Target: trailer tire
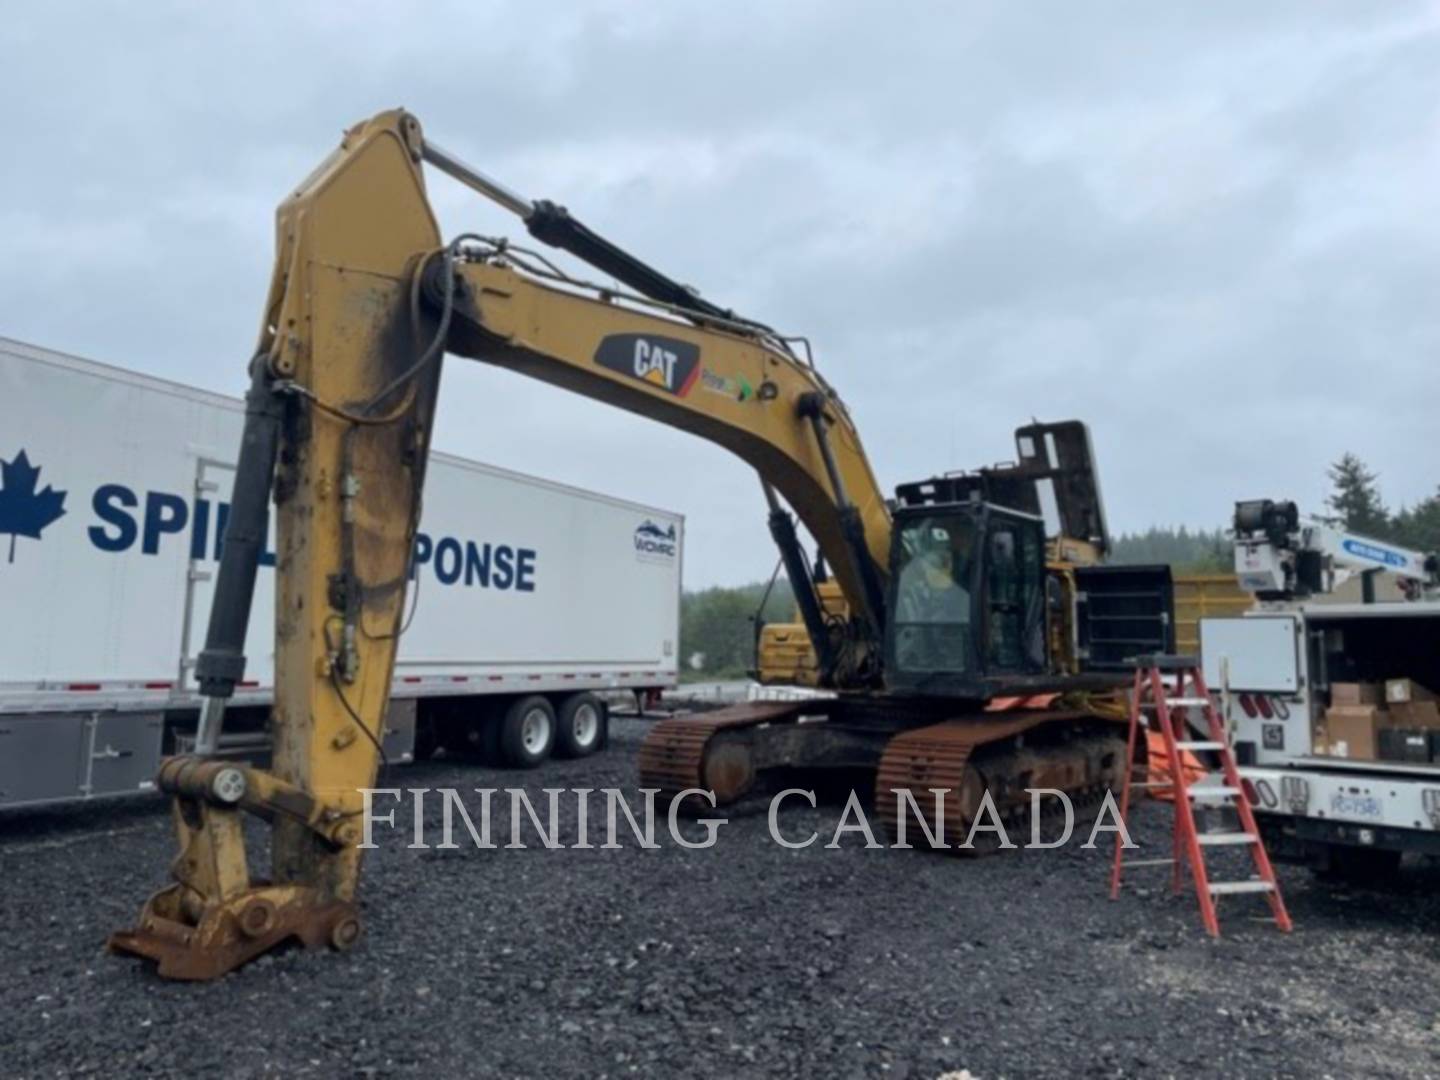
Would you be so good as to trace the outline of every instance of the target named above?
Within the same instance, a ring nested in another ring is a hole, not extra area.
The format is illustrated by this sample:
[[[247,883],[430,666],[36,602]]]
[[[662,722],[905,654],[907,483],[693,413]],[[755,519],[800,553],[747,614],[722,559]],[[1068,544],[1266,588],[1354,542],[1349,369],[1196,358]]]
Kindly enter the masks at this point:
[[[558,710],[555,752],[557,756],[568,758],[581,758],[593,753],[603,745],[606,721],[604,704],[592,693],[576,693],[563,699]]]
[[[555,743],[556,721],[555,711],[547,699],[538,694],[515,699],[507,708],[499,726],[499,750],[506,765],[518,768],[535,768],[548,758]]]

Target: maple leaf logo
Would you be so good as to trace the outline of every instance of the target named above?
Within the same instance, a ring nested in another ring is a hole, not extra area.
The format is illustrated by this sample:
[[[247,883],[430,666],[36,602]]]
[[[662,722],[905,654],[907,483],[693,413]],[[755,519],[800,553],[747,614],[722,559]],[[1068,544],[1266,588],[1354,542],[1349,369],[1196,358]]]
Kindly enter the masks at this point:
[[[65,514],[64,504],[67,492],[55,490],[47,485],[43,491],[36,491],[40,469],[32,466],[23,448],[11,462],[0,461],[0,534],[10,533],[9,562],[14,563],[16,539],[20,536],[39,539],[44,529]]]

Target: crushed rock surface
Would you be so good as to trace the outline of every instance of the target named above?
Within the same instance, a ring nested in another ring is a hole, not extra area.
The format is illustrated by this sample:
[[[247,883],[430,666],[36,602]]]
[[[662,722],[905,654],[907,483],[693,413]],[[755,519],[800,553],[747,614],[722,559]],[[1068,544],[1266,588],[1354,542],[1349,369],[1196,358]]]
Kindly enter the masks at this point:
[[[1386,892],[1322,883],[1300,868],[1280,869],[1296,932],[1287,936],[1257,918],[1267,910],[1255,896],[1223,900],[1221,941],[1202,934],[1193,895],[1171,896],[1166,869],[1137,869],[1118,903],[1106,898],[1109,843],[968,860],[866,846],[857,832],[826,849],[843,807],[788,799],[778,819],[787,839],[821,834],[810,848],[789,851],[770,838],[765,802],[730,810],[713,849],[686,850],[657,822],[658,851],[643,849],[620,819],[619,850],[604,850],[604,787],[622,788],[639,811],[635,751],[647,725],[616,718],[606,752],[522,774],[443,760],[390,771],[389,785],[461,789],[478,826],[479,787],[524,788],[543,819],[547,788],[590,787],[590,850],[546,850],[526,817],[523,849],[510,849],[507,797],[496,795],[492,850],[477,850],[456,818],[456,850],[440,850],[441,804],[432,791],[423,816],[430,850],[411,850],[411,805],[399,804],[395,829],[378,828],[360,888],[367,934],[352,953],[280,951],[212,984],[162,983],[141,964],[104,954],[106,933],[131,923],[148,893],[163,884],[174,844],[159,797],[0,816],[0,1075],[7,1077],[131,1076],[286,1077],[382,1076],[617,1077],[632,1075],[866,1077],[1194,1076],[1416,1076],[1440,1073],[1440,869],[1417,864]],[[1169,854],[1169,808],[1147,803],[1134,822],[1143,857]],[[574,795],[562,797],[561,840],[576,840]],[[689,821],[681,835],[698,841],[705,830]]]

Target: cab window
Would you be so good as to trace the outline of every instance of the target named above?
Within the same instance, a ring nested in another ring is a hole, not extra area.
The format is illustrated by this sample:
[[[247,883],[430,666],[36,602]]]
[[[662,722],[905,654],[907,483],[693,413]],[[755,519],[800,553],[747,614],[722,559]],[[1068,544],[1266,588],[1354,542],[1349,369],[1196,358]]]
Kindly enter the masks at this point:
[[[967,518],[921,518],[903,527],[899,540],[900,550],[894,617],[894,663],[902,673],[965,673],[973,668],[971,581],[974,562],[974,523]]]

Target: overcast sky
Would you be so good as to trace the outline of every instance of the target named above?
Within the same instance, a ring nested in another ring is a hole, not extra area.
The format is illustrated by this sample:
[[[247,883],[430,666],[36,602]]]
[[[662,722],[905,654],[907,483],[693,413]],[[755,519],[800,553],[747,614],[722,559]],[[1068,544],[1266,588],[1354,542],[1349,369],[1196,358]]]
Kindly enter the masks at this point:
[[[8,106],[0,200],[0,334],[220,391],[239,393],[270,273],[273,206],[334,146],[343,127],[388,106],[411,108],[437,142],[526,194],[561,201],[589,225],[723,304],[814,341],[820,367],[852,408],[883,486],[1013,456],[1010,430],[1030,418],[1082,417],[1092,425],[1113,530],[1224,523],[1237,497],[1291,497],[1320,510],[1327,462],[1351,449],[1376,469],[1391,503],[1418,500],[1440,483],[1440,13],[1433,4],[901,3],[376,4],[38,4],[12,8],[0,27],[0,89]],[[687,585],[734,583],[766,577],[775,561],[753,472],[718,448],[638,418],[465,360],[449,364],[436,444],[440,449],[683,512],[688,519]],[[524,232],[518,222],[437,174],[430,189],[445,231]]]

